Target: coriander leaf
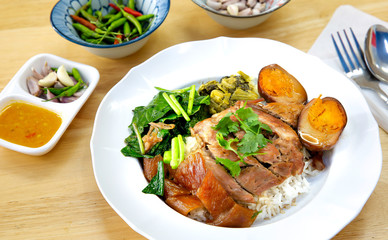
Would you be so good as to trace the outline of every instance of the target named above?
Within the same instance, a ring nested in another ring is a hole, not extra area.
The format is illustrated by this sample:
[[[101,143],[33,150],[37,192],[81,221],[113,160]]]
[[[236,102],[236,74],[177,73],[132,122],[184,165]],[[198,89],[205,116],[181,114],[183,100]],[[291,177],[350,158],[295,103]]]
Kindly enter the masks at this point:
[[[236,117],[240,122],[241,126],[240,127],[246,132],[248,132],[259,133],[260,129],[261,123],[258,119],[258,115],[257,114],[253,112],[252,108],[240,108],[240,109],[236,111]]]
[[[257,141],[259,140],[257,135],[251,132],[247,132],[243,137],[239,143],[237,144],[238,146],[238,151],[244,154],[250,153],[254,153],[258,151],[259,149]]]
[[[228,150],[230,150],[234,152],[238,155],[237,151],[233,148],[232,148],[231,144],[234,142],[239,142],[239,139],[237,138],[226,140],[224,138],[220,132],[219,131],[216,135],[216,138],[219,144],[219,145]]]
[[[213,129],[218,130],[218,132],[222,134],[225,138],[229,133],[233,132],[237,132],[239,129],[239,123],[231,120],[230,117],[233,114],[229,112],[223,117]]]
[[[158,164],[157,170],[157,174],[152,178],[150,182],[142,191],[143,193],[159,195],[159,196],[163,196],[164,194],[164,168],[163,161],[159,161]]]
[[[253,112],[252,108],[241,108],[236,111],[237,116],[241,119],[241,121],[247,122],[251,122],[256,123],[258,120],[258,116],[257,114]]]
[[[238,144],[238,151],[244,154],[244,156],[253,155],[257,153],[260,149],[266,146],[266,144],[271,140],[266,139],[262,134],[255,134],[251,132],[247,132]]]
[[[261,129],[263,129],[269,132],[270,133],[272,133],[272,130],[267,124],[261,123]]]
[[[228,159],[220,158],[216,157],[216,163],[220,163],[221,164],[227,169],[233,177],[238,177],[241,171],[241,167],[240,169],[239,162],[241,161],[235,162],[234,162]]]

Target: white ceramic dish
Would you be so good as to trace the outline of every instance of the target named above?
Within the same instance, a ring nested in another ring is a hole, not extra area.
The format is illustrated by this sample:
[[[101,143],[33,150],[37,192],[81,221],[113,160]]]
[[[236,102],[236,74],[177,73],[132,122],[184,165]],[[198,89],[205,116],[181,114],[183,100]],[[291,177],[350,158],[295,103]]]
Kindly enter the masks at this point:
[[[229,28],[239,30],[250,28],[258,25],[265,21],[276,11],[285,5],[291,1],[289,0],[275,0],[267,1],[267,5],[265,9],[262,13],[256,15],[244,16],[233,16],[228,14],[224,14],[210,7],[206,4],[206,0],[191,0],[193,2],[206,11],[206,12],[213,20],[222,25]]]
[[[99,80],[100,75],[96,68],[83,64],[72,61],[50,54],[40,54],[31,58],[24,64],[7,85],[0,93],[0,109],[2,109],[11,102],[22,101],[50,110],[60,115],[62,122],[58,130],[48,143],[40,147],[36,148],[27,147],[16,144],[0,139],[0,145],[15,151],[31,155],[42,155],[50,151],[56,144],[78,112],[94,90]],[[88,85],[88,87],[81,97],[73,102],[69,103],[63,103],[45,102],[40,98],[31,95],[28,91],[26,83],[26,78],[32,75],[31,67],[35,68],[39,73],[46,61],[50,67],[58,67],[63,64],[69,72],[74,67],[78,69],[83,79]]]
[[[251,38],[230,38],[220,37],[213,39],[180,44],[162,51],[140,65],[131,69],[125,77],[105,96],[97,112],[91,143],[91,149],[94,172],[97,183],[104,197],[111,206],[128,224],[132,228],[149,239],[279,239],[297,235],[297,239],[328,239],[332,237],[357,216],[374,189],[380,175],[382,164],[382,155],[378,127],[360,91],[351,81],[316,58],[282,43],[265,39]],[[154,85],[169,89],[179,88],[194,83],[199,84],[204,81],[236,73],[240,70],[252,76],[257,76],[261,68],[271,63],[277,63],[297,78],[304,86],[310,99],[320,95],[334,97],[341,101],[347,112],[348,123],[339,141],[333,150],[325,153],[324,158],[327,168],[318,176],[309,180],[311,184],[310,192],[298,198],[296,205],[269,221],[260,222],[256,221],[250,228],[235,229],[210,226],[187,218],[174,211],[154,195],[143,194],[142,190],[147,184],[138,159],[124,157],[119,150],[125,146],[124,140],[129,134],[127,127],[131,121],[133,109],[137,106],[147,104],[156,92]]]

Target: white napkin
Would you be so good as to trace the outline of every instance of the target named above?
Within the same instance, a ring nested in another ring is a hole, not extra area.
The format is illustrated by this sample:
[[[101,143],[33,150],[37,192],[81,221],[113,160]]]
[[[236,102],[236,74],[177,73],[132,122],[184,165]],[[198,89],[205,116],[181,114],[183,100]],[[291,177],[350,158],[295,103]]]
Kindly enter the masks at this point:
[[[337,31],[340,31],[341,36],[343,36],[343,29],[347,29],[348,37],[350,32],[349,28],[352,28],[362,48],[364,48],[365,36],[370,26],[374,24],[380,24],[388,28],[388,23],[365,13],[349,5],[343,5],[336,10],[328,24],[308,52],[310,54],[316,56],[322,60],[328,65],[342,73],[344,73],[336,52],[330,35],[333,34],[337,40]],[[380,127],[388,133],[388,105],[383,102],[374,92],[362,88],[361,90],[369,106],[371,111]],[[388,84],[380,83],[381,88],[388,94]]]

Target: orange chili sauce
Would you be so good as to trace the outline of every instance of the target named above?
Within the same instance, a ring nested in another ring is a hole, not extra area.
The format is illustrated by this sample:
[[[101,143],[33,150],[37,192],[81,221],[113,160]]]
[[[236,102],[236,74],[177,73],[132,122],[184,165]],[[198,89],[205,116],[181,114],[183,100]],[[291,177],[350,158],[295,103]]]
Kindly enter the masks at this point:
[[[0,113],[0,138],[12,143],[18,144],[23,146],[35,148],[45,145],[54,135],[59,128],[62,122],[61,118],[58,114],[43,108],[26,103],[20,102],[15,102],[6,106]]]

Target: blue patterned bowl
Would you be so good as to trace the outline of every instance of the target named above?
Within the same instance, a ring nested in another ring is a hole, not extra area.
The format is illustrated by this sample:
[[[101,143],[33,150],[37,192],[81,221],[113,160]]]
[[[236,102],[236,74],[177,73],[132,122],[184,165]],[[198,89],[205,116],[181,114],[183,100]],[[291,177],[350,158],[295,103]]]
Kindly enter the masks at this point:
[[[54,7],[51,13],[50,20],[53,27],[57,33],[66,39],[76,44],[83,46],[90,52],[96,55],[109,58],[121,58],[134,53],[144,46],[150,36],[163,22],[167,16],[170,8],[170,0],[136,0],[136,9],[145,14],[154,14],[155,17],[149,29],[139,37],[123,43],[112,45],[103,45],[93,44],[82,40],[72,25],[73,21],[70,16],[76,12],[80,8],[88,2],[88,0],[60,0]],[[103,0],[93,0],[91,6],[93,11],[100,10],[104,16],[106,14],[111,10],[109,3],[113,1]],[[126,4],[128,0],[124,0],[123,3]]]

